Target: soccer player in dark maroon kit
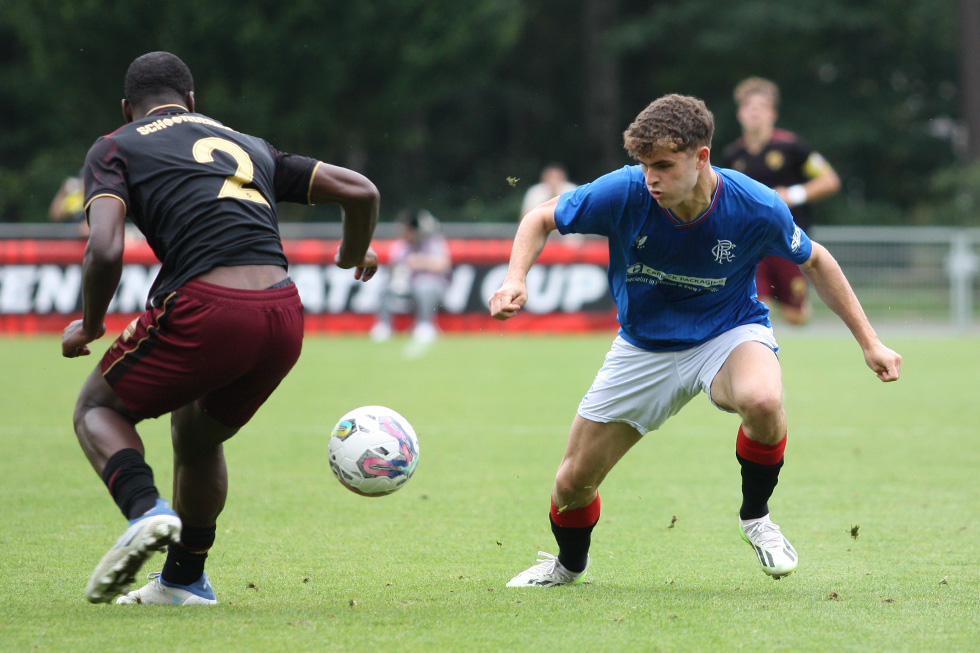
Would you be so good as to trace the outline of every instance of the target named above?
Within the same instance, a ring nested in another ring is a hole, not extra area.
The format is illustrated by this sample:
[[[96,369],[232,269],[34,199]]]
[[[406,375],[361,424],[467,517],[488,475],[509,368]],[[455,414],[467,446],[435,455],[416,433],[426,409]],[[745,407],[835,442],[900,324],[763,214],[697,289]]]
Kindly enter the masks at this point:
[[[739,171],[777,191],[790,208],[795,223],[806,232],[810,231],[812,219],[809,204],[839,192],[840,180],[832,166],[795,133],[775,127],[780,97],[778,87],[773,82],[757,77],[750,77],[738,84],[733,92],[739,112],[737,116],[743,131],[743,136],[723,149],[721,165]],[[779,303],[781,316],[790,324],[801,325],[808,321],[810,313],[806,279],[797,265],[776,255],[764,258],[757,268],[756,283],[759,298],[773,309],[774,300]]]
[[[90,602],[109,602],[126,591],[145,560],[156,550],[169,549],[162,573],[149,574],[152,582],[117,599],[119,603],[185,605],[217,602],[203,566],[227,495],[227,472],[221,444],[244,426],[295,364],[303,342],[303,308],[296,288],[289,279],[274,206],[277,201],[339,204],[344,211],[343,238],[334,262],[364,282],[375,276],[378,261],[370,243],[378,217],[379,193],[371,181],[356,172],[274,149],[264,140],[238,132],[195,111],[193,80],[188,67],[172,53],[154,52],[135,59],[125,76],[124,126],[95,141],[85,163],[86,212],[91,231],[83,262],[83,318],[72,322],[63,333],[62,354],[70,358],[90,354],[89,344],[105,333],[104,318],[121,276],[125,219],[129,214],[163,265],[148,295],[147,310],[118,337],[83,385],[74,412],[75,431],[85,453],[130,525],[96,567],[85,593]],[[159,496],[136,426],[139,421],[171,413],[174,472],[173,508]]]

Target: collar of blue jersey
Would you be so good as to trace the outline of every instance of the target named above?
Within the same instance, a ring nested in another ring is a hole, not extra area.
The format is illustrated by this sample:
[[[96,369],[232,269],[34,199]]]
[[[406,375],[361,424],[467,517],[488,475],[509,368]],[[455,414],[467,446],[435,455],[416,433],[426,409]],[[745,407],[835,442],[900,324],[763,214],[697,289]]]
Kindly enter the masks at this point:
[[[701,222],[710,214],[714,207],[718,198],[723,181],[722,175],[716,171],[717,182],[709,205],[705,211],[693,221],[685,223],[674,216],[670,209],[662,209],[667,213],[669,218],[674,222],[676,227],[682,229],[693,227]]]
[[[164,115],[173,115],[189,113],[189,110],[184,106],[177,104],[166,104],[154,108],[146,113],[146,117]]]

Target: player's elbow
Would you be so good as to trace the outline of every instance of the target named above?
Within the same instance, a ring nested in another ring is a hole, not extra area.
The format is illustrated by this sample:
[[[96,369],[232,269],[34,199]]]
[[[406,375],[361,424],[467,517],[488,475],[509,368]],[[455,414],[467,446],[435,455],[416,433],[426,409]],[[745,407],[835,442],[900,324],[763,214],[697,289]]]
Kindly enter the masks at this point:
[[[121,266],[124,252],[124,235],[122,231],[98,229],[90,233],[89,240],[85,250],[84,260],[87,267],[94,269],[108,269]]]
[[[832,168],[828,168],[824,176],[824,183],[826,190],[826,194],[829,195],[835,194],[840,191],[842,184],[839,176]]]
[[[348,203],[364,207],[377,206],[380,202],[380,193],[375,184],[366,177],[361,176],[353,183],[351,184],[347,194]]]
[[[105,247],[90,247],[86,249],[84,260],[85,267],[92,270],[110,270],[116,268],[121,267],[123,256],[123,247],[113,245]]]

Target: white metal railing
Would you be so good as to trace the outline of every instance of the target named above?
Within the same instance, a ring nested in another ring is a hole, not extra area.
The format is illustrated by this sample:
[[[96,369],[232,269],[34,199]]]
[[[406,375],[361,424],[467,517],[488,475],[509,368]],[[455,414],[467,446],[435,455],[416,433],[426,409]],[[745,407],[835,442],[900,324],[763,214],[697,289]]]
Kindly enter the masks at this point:
[[[828,248],[839,262],[869,315],[879,318],[948,320],[954,327],[966,328],[974,324],[977,301],[977,279],[980,272],[980,228],[924,227],[868,227],[816,226],[811,231],[811,237]]]

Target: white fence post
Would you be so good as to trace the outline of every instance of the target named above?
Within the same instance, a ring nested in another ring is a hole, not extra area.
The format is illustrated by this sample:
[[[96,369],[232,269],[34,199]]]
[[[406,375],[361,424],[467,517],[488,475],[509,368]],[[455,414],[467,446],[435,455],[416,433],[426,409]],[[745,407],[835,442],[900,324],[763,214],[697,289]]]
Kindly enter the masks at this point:
[[[949,255],[946,261],[946,269],[950,279],[950,316],[952,324],[958,328],[965,329],[971,325],[973,309],[973,288],[974,282],[980,269],[980,258],[974,253],[971,241],[964,230],[956,230],[951,234]]]

